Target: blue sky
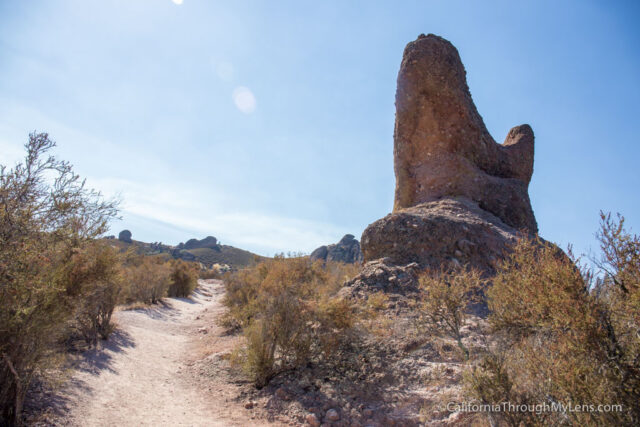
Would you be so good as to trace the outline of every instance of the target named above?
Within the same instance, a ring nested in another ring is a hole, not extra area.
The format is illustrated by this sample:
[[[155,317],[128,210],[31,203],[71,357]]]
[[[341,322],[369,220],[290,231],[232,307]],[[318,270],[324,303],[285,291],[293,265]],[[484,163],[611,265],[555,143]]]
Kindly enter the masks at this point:
[[[623,213],[636,232],[640,226],[638,117],[640,112],[640,7],[633,1],[322,1],[243,1],[167,0],[35,1],[0,0],[0,164],[16,162],[30,130],[47,131],[58,144],[57,155],[72,162],[93,188],[122,197],[122,220],[113,224],[113,233],[128,227],[136,239],[174,244],[192,237],[216,236],[223,242],[268,255],[278,251],[305,251],[336,241],[347,232],[359,236],[366,226],[392,209],[394,181],[392,151],[396,78],[404,46],[422,33],[434,33],[449,39],[458,49],[465,64],[472,96],[492,135],[500,143],[512,126],[529,122],[536,133],[535,165],[530,194],[542,236],[564,246],[573,242],[579,253],[594,249],[599,209]]]

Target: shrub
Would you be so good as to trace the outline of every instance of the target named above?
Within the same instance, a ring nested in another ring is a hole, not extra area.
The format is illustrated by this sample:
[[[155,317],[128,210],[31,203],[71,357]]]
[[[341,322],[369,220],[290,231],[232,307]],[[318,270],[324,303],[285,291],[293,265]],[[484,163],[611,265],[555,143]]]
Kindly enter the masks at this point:
[[[243,332],[246,342],[246,347],[237,356],[246,372],[253,380],[258,387],[266,385],[271,378],[277,373],[276,364],[276,343],[277,339],[273,335],[273,331],[268,322],[262,319],[257,319],[246,326]]]
[[[20,416],[25,393],[35,372],[48,366],[51,354],[70,319],[87,285],[83,277],[71,281],[69,273],[73,255],[89,241],[105,232],[108,220],[116,215],[115,202],[103,201],[99,193],[87,189],[68,163],[46,155],[56,144],[45,134],[32,133],[25,147],[27,153],[24,161],[11,169],[0,165],[0,417],[8,423],[20,424]]]
[[[204,280],[211,279],[220,279],[223,277],[223,273],[216,269],[212,268],[213,269],[201,269],[198,274],[199,278]]]
[[[120,300],[122,288],[121,267],[121,257],[118,251],[101,241],[94,241],[87,244],[85,248],[78,250],[71,258],[69,266],[69,283],[79,283],[81,287],[81,297],[76,307],[74,319],[71,324],[71,333],[81,335],[88,344],[95,344],[99,338],[104,339],[108,338],[113,329],[111,319],[114,309]]]
[[[254,267],[239,271],[227,277],[225,281],[227,292],[224,301],[229,310],[225,319],[225,325],[242,327],[247,346],[239,352],[238,357],[246,371],[259,387],[264,386],[275,375],[284,370],[302,366],[313,358],[329,357],[347,335],[354,322],[352,304],[335,296],[349,268],[337,264],[321,265],[303,257],[285,258],[281,256],[271,260],[261,262]]]
[[[168,290],[168,296],[173,297],[188,297],[195,289],[197,285],[198,273],[195,266],[182,260],[175,260],[170,263],[171,272],[170,275],[170,284]]]
[[[127,288],[127,293],[126,302],[130,303],[135,302],[139,302],[147,304],[156,304],[162,298],[166,296],[170,283],[171,268],[168,263],[164,262],[159,258],[144,256],[136,256],[129,260],[124,269],[123,273]]]
[[[466,322],[472,305],[478,302],[483,285],[480,273],[474,270],[459,269],[451,271],[427,271],[420,276],[419,281],[421,287],[425,294],[421,309],[421,313],[432,331],[445,334],[455,339],[466,360],[469,360],[469,350],[463,343],[461,330]]]
[[[487,292],[490,311],[489,321],[496,339],[484,359],[474,367],[466,377],[471,396],[489,404],[515,403],[545,404],[551,407],[561,405],[623,405],[623,411],[577,411],[518,414],[501,412],[495,415],[512,424],[550,424],[637,425],[640,420],[640,355],[639,312],[640,244],[637,236],[632,236],[624,231],[622,218],[617,222],[603,214],[599,238],[604,252],[600,265],[607,267],[598,279],[586,268],[576,267],[577,261],[560,253],[557,248],[539,241],[522,239],[514,246],[512,254],[500,264],[492,286]]]

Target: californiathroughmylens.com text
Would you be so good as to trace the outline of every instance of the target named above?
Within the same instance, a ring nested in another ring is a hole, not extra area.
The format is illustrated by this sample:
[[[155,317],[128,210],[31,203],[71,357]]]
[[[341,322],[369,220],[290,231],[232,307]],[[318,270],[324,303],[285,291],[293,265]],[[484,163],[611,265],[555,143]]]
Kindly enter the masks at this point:
[[[446,406],[446,410],[452,412],[524,412],[540,414],[550,412],[560,412],[564,413],[579,412],[623,412],[623,405],[619,404],[565,404],[557,402],[533,404],[514,404],[510,402],[503,402],[499,404],[490,404],[449,402]]]

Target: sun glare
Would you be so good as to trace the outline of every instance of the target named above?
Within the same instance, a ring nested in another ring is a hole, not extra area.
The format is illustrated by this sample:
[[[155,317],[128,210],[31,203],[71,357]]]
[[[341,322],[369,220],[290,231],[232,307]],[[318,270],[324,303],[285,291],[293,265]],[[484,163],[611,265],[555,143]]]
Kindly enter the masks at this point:
[[[172,0],[173,3],[177,5],[179,5],[183,4],[183,0]]]

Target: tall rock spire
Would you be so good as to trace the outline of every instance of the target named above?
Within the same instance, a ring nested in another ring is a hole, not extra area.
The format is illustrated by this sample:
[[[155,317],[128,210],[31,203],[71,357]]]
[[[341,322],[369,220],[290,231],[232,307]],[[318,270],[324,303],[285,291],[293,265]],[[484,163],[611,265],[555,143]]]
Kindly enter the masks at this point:
[[[503,144],[497,144],[488,131],[472,100],[466,81],[466,73],[457,50],[451,43],[440,37],[431,34],[427,36],[422,35],[406,46],[399,73],[396,97],[396,118],[394,134],[394,163],[396,178],[394,211],[449,197],[463,196],[477,203],[480,208],[496,216],[513,228],[532,233],[537,233],[537,226],[528,195],[528,187],[533,171],[534,149],[534,135],[529,125],[520,125],[510,130]]]

